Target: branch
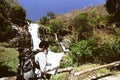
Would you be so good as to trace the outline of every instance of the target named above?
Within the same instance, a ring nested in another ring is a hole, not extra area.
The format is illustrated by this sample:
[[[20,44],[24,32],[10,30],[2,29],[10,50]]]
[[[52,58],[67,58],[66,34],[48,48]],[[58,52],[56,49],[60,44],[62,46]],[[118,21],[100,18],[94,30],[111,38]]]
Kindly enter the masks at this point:
[[[119,66],[120,65],[120,61],[115,61],[117,62],[114,62],[107,64],[96,67],[87,69],[79,72],[74,73],[74,76],[78,76],[82,74],[83,74],[97,70],[103,68],[112,67]]]

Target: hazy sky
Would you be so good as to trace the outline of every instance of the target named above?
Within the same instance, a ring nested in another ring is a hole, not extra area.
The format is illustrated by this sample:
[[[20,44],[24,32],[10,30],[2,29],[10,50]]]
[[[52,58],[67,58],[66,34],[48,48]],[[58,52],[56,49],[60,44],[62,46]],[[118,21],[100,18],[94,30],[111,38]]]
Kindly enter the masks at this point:
[[[92,5],[96,5],[105,3],[105,0],[18,0],[19,4],[25,9],[27,14],[27,18],[32,20],[34,21],[39,20],[42,16],[46,15],[47,12],[51,11],[55,13],[56,14],[60,14],[70,12],[71,10],[80,9],[81,9],[87,6]]]

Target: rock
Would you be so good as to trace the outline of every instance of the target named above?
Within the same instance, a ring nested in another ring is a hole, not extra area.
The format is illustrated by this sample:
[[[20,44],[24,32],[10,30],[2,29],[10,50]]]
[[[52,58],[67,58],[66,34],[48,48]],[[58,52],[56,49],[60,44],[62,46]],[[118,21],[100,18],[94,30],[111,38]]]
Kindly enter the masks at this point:
[[[21,47],[26,48],[31,47],[31,37],[26,27],[27,26],[21,27],[15,25],[11,25],[13,26],[13,30],[17,32],[14,32],[14,34],[12,33],[14,35],[12,39],[10,41],[9,39],[9,43],[12,47],[16,48],[17,47]]]

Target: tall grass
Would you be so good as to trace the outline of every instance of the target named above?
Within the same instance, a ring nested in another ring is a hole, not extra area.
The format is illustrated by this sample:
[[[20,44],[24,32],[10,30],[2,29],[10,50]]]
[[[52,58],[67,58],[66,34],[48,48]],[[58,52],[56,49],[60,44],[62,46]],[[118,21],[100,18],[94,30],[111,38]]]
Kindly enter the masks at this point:
[[[5,76],[11,73],[11,72],[14,73],[17,71],[18,61],[18,52],[13,48],[6,47],[6,45],[1,43],[0,44],[0,76],[3,75],[1,76]]]

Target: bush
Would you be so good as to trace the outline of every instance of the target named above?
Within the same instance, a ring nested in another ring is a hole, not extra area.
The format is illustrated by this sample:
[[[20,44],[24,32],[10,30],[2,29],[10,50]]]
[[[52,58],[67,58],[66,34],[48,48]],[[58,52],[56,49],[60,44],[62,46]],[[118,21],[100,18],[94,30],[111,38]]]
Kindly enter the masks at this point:
[[[0,16],[0,41],[8,41],[6,40],[10,39],[9,33],[11,32],[12,28],[8,20],[5,19],[1,13]]]
[[[51,51],[56,52],[61,52],[61,50],[59,46],[57,45],[55,46],[50,46]]]
[[[70,47],[71,51],[70,52],[70,56],[73,60],[73,63],[77,63],[78,66],[81,62],[82,63],[93,62],[94,61],[92,51],[93,53],[93,49],[97,46],[97,39],[91,39],[87,40],[83,40],[75,43]]]
[[[60,64],[60,67],[63,68],[67,67],[72,66],[73,62],[72,63],[72,58],[68,57],[70,56],[65,56],[62,60]]]
[[[63,26],[63,22],[60,20],[54,21],[54,20],[50,22],[50,25],[51,33],[57,33],[61,30]]]
[[[24,26],[25,22],[26,13],[24,9],[20,6],[14,6],[16,7],[11,7],[10,13],[9,17],[10,15],[11,21],[12,22],[21,26]]]
[[[43,16],[39,21],[40,24],[44,25],[48,25],[49,21],[49,19],[45,16]]]
[[[95,49],[94,50],[94,54],[93,52],[95,62],[104,63],[108,63],[119,60],[120,56],[120,41],[115,41],[117,42],[109,43],[105,43],[99,46]]]
[[[92,17],[91,17],[86,13],[81,13],[76,16],[75,17],[73,21],[72,20],[72,25],[70,26],[73,26],[75,30],[76,35],[74,36],[77,36],[76,41],[78,41],[90,38],[93,33],[93,29],[92,25],[93,27]]]

